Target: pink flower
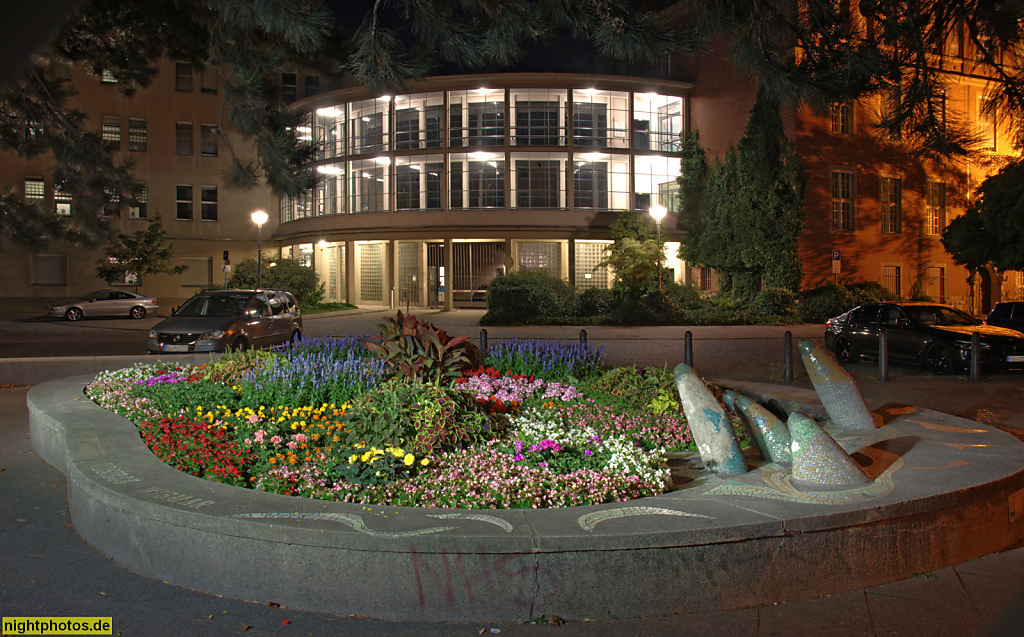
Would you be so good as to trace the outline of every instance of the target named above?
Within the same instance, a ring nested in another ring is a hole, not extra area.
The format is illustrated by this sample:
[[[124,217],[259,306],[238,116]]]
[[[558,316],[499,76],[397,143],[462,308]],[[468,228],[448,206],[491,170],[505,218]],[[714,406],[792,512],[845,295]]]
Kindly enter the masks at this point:
[[[276,435],[270,438],[270,442],[275,444],[279,444],[282,442],[282,438],[280,436]]]
[[[308,440],[306,435],[301,433],[300,433],[293,436],[293,440],[299,443],[304,443]]]
[[[293,450],[298,448],[298,444],[293,441],[289,441],[286,446],[291,449],[293,449]]]

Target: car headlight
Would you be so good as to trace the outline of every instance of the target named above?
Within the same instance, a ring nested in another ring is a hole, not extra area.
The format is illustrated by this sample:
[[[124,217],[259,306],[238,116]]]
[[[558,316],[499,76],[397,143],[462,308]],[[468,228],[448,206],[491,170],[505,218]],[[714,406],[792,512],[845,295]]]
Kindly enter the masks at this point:
[[[204,333],[200,336],[200,340],[218,340],[224,337],[225,333],[223,330],[216,330]]]
[[[154,339],[158,338],[158,333],[155,329],[151,329],[149,332],[149,338]]]

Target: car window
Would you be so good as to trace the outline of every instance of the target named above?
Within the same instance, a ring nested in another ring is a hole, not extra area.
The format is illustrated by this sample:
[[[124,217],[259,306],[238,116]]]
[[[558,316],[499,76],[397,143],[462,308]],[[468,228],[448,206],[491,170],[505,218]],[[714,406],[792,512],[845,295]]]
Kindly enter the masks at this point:
[[[1024,320],[1024,303],[1011,303],[1008,308],[1007,317],[1012,318],[1018,320]]]
[[[267,304],[266,297],[261,294],[253,299],[250,304],[249,309],[251,316],[260,317],[269,315],[269,311]]]
[[[881,322],[886,325],[897,325],[900,319],[906,319],[907,315],[898,307],[894,306],[883,306]]]
[[[864,324],[874,324],[878,323],[878,318],[880,306],[876,305],[865,305],[860,308],[854,322]]]
[[[134,298],[134,296],[125,292],[124,292],[119,291],[114,293],[114,298],[121,299],[121,300]]]
[[[246,297],[242,296],[216,295],[197,295],[185,302],[177,311],[177,316],[190,317],[236,317],[242,315],[246,301]]]
[[[110,300],[113,293],[105,291],[104,292],[100,292],[93,296],[93,300],[99,301],[106,300]]]
[[[270,310],[272,315],[279,315],[283,313],[284,307],[278,295],[274,294],[269,296],[269,302]]]
[[[969,315],[953,308],[942,306],[918,306],[907,309],[911,316],[916,322],[927,325],[964,326],[975,325],[979,322]]]
[[[298,311],[298,305],[296,300],[293,295],[289,293],[284,293],[284,300],[286,304],[286,308],[287,312],[293,314]]]

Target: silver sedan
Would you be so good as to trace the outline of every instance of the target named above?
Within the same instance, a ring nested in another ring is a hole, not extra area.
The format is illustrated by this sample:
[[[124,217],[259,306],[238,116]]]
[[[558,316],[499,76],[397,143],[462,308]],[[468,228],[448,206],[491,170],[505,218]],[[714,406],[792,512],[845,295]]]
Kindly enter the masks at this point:
[[[62,317],[70,321],[77,321],[86,317],[117,316],[123,316],[140,319],[151,313],[156,313],[159,308],[156,298],[145,296],[130,292],[119,290],[104,290],[85,295],[81,298],[64,303],[50,305],[46,307],[48,316],[57,318]]]

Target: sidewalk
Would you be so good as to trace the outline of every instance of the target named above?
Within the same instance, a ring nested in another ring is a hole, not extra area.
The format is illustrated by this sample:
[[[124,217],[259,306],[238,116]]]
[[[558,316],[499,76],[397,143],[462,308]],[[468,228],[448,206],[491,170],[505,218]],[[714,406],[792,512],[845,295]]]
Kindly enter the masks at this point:
[[[0,389],[0,558],[0,616],[113,616],[115,634],[136,635],[476,635],[496,629],[503,635],[752,635],[800,635],[822,633],[845,635],[992,635],[1019,634],[1024,615],[1024,547],[897,582],[822,598],[791,602],[769,607],[618,622],[574,622],[560,626],[525,624],[439,624],[386,622],[363,618],[299,612],[202,594],[136,575],[115,565],[83,542],[75,533],[68,516],[66,485],[61,474],[38,458],[29,444],[25,387]],[[1024,405],[1020,375],[988,377],[980,383],[900,371],[887,383],[876,382],[876,370],[866,362],[852,368],[870,404],[899,403],[916,404],[1024,431]],[[659,339],[627,340],[612,348],[629,352],[665,350],[666,334]],[[747,363],[748,380],[779,382],[768,377],[776,371],[770,362],[754,356]],[[358,586],[358,576],[338,573],[338,586]],[[809,386],[797,359],[797,385]],[[700,369],[699,349],[695,345],[695,362]],[[1000,622],[1004,612],[1017,614]]]

